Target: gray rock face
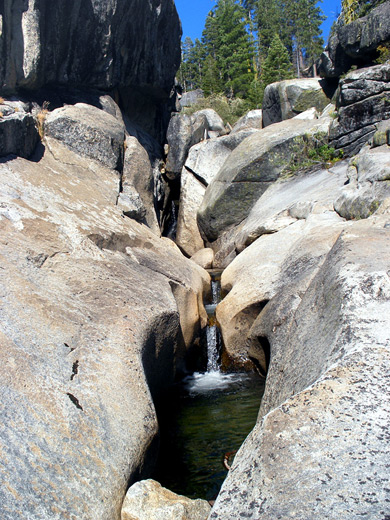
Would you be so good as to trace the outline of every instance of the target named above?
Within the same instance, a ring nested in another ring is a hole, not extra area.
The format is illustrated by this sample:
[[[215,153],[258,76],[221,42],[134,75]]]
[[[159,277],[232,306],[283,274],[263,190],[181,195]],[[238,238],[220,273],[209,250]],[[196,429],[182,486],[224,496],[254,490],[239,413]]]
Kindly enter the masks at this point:
[[[44,123],[44,131],[46,135],[62,142],[70,149],[82,155],[98,161],[107,167],[122,171],[123,165],[125,130],[124,124],[109,114],[95,107],[81,103],[72,106],[68,106],[55,110],[48,115]]]
[[[46,84],[55,83],[71,86],[79,86],[110,90],[117,87],[143,87],[168,95],[172,87],[175,73],[180,62],[180,42],[181,28],[174,2],[170,0],[144,2],[143,0],[89,0],[82,2],[71,0],[65,4],[56,0],[38,2],[34,0],[16,2],[5,0],[1,9],[2,21],[2,49],[0,67],[0,84],[4,89],[13,90],[18,87],[36,89]]]
[[[346,156],[351,156],[358,152],[362,147],[375,133],[377,123],[390,118],[390,104],[389,100],[390,84],[390,64],[385,64],[355,71],[350,73],[340,82],[339,91],[337,98],[338,120],[334,121],[330,129],[330,144],[336,148],[342,148]]]
[[[321,80],[314,78],[309,79],[297,79],[287,80],[271,84],[267,86],[264,93],[263,108],[263,126],[265,127],[271,124],[291,118],[313,107],[320,112],[331,102],[324,92],[321,85]]]
[[[244,140],[229,156],[217,175],[207,188],[204,198],[198,212],[198,223],[203,237],[211,242],[215,240],[230,227],[237,225],[246,218],[256,201],[283,172],[287,168],[295,153],[302,148],[302,142],[303,136],[320,131],[326,131],[328,125],[319,121],[289,120],[278,123],[256,132]]]
[[[361,66],[370,65],[377,56],[376,50],[378,46],[390,40],[390,2],[386,1],[375,8],[366,16],[358,19],[346,25],[338,26],[335,27],[335,32],[330,38],[326,49],[320,59],[318,66],[318,71],[321,76],[333,78],[338,77],[347,72],[353,65]]]
[[[347,219],[366,219],[380,208],[383,201],[390,197],[390,148],[387,144],[373,149],[366,147],[355,157],[350,161],[349,174],[349,184],[345,186],[339,197],[335,200],[334,205],[335,210],[343,217]]]
[[[262,117],[262,110],[260,109],[250,111],[239,119],[234,125],[232,129],[231,133],[236,133],[250,128],[259,129],[263,128]]]
[[[174,78],[180,62],[180,48],[181,26],[173,0],[86,0],[82,2],[71,0],[65,3],[58,0],[6,0],[0,4],[0,14],[2,22],[2,34],[0,40],[0,92],[8,94],[20,89],[36,90],[49,85],[101,90],[114,93],[120,101],[121,108],[148,132],[163,141],[169,119],[169,100],[174,84]]]
[[[199,266],[184,257],[171,241],[158,238],[145,226],[123,216],[116,204],[119,177],[115,171],[70,150],[57,140],[46,137],[46,155],[37,163],[18,158],[0,164],[0,286],[1,302],[0,325],[0,378],[2,382],[0,445],[2,472],[0,487],[1,518],[5,520],[61,520],[119,519],[123,499],[128,485],[148,471],[154,458],[154,439],[158,429],[152,397],[181,370],[186,346],[190,344],[205,319],[202,308],[202,286],[209,286],[209,277]]]
[[[149,155],[136,137],[127,135],[126,141],[123,172],[122,173],[122,191],[119,195],[118,203],[122,208],[126,215],[148,225],[156,235],[160,234],[155,207],[155,179],[153,169]]]
[[[181,174],[181,183],[180,200],[176,239],[176,243],[190,256],[203,247],[204,243],[199,231],[196,216],[198,210],[202,202],[207,185],[212,181],[233,149],[239,145],[243,140],[254,132],[254,129],[251,129],[204,141],[190,148],[189,154]]]
[[[238,453],[209,518],[213,520],[296,518],[311,520],[321,518],[354,520],[360,516],[381,520],[386,516],[389,491],[383,483],[388,481],[389,455],[386,442],[387,422],[390,413],[387,378],[390,363],[389,346],[390,338],[390,288],[388,272],[388,260],[390,252],[389,215],[356,223],[340,236],[307,289],[299,293],[300,283],[293,288],[286,287],[263,309],[263,318],[258,325],[258,334],[269,339],[271,358],[266,388],[258,423]]]
[[[122,511],[121,520],[206,520],[211,508],[207,501],[198,499],[192,500],[180,495],[178,495],[164,488],[157,482],[153,480],[146,480],[134,484],[129,490],[126,496]]]
[[[174,114],[170,121],[167,132],[167,140],[169,147],[166,165],[166,169],[169,175],[174,177],[179,176],[187,158],[190,147],[196,144],[207,137],[208,125],[206,117],[197,113],[192,116],[184,114]]]
[[[229,293],[217,307],[217,319],[221,326],[225,349],[233,366],[245,367],[249,361],[249,357],[257,359],[258,354],[249,352],[247,339],[251,336],[251,328],[266,303],[280,291],[286,291],[289,284],[297,284],[300,291],[304,291],[345,226],[345,222],[333,212],[309,215],[307,219],[287,220],[287,211],[283,228],[276,233],[264,235],[248,247],[234,259],[224,271],[222,277],[222,290]]]
[[[204,93],[202,89],[195,89],[197,90],[190,91],[183,93],[180,99],[180,106],[183,107],[187,107],[195,105],[198,101],[199,100],[204,98]]]
[[[22,112],[12,112],[12,109],[7,110],[5,107],[4,114],[10,113],[0,118],[0,157],[12,154],[22,157],[27,158],[33,153],[38,142],[39,137],[34,118],[30,113]],[[0,110],[4,110],[1,105]]]

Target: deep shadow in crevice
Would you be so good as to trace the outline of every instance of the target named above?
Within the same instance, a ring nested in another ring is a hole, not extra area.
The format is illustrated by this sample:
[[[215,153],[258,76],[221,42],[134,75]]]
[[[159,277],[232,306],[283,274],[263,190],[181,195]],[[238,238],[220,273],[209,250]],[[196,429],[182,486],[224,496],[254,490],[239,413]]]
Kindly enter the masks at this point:
[[[260,336],[252,339],[252,355],[249,353],[249,358],[255,366],[256,370],[261,377],[266,378],[270,362],[271,352],[271,347],[268,338],[264,336]],[[253,349],[254,345],[253,344],[257,340],[257,348]],[[255,349],[257,355],[253,355]]]

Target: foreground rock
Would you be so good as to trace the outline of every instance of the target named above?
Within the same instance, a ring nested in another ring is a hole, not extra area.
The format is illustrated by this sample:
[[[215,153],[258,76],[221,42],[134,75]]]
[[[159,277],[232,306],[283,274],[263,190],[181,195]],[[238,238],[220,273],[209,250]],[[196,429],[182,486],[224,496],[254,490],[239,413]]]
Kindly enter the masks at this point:
[[[234,366],[247,367],[251,358],[257,360],[257,353],[249,352],[250,343],[246,340],[250,337],[250,329],[266,304],[280,291],[287,290],[288,284],[296,284],[299,292],[305,290],[339,235],[345,226],[345,222],[333,212],[310,216],[306,219],[301,219],[290,225],[286,224],[283,230],[273,234],[264,235],[243,251],[224,271],[222,277],[222,290],[229,293],[217,307],[217,318],[221,328],[226,352],[230,363]]]
[[[304,139],[311,139],[308,136],[321,132],[326,132],[329,125],[329,120],[287,120],[270,126],[246,138],[229,156],[217,175],[208,187],[198,212],[198,224],[203,238],[212,243],[225,231],[243,221],[248,215],[253,206],[260,196],[284,173],[288,174],[297,154],[301,154],[304,147]]]
[[[180,495],[178,495],[164,488],[157,482],[153,480],[147,480],[136,483],[132,486],[127,493],[122,510],[121,520],[206,520],[210,512],[211,508],[207,501],[198,499],[192,500]]]
[[[264,127],[293,117],[313,107],[320,113],[330,102],[321,85],[321,80],[314,78],[304,79],[297,79],[287,80],[271,84],[267,86],[264,93],[263,108],[263,125]]]
[[[148,472],[152,460],[157,423],[152,396],[184,367],[185,347],[192,342],[205,318],[202,308],[202,290],[209,282],[208,275],[193,262],[186,260],[171,241],[157,238],[148,228],[124,216],[116,204],[118,193],[118,173],[95,161],[67,149],[59,141],[47,138],[45,155],[38,164],[18,158],[0,164],[1,289],[2,303],[0,324],[2,397],[0,443],[2,462],[0,500],[3,520],[90,519],[119,519],[122,502],[129,482]]]
[[[210,516],[210,520],[245,518],[255,519],[300,518],[311,520],[322,518],[351,520],[364,516],[371,519],[380,520],[386,517],[389,492],[384,483],[388,481],[387,466],[390,462],[386,441],[387,424],[390,411],[387,378],[390,365],[390,286],[388,272],[388,260],[390,253],[390,219],[389,215],[355,223],[339,237],[306,290],[299,291],[299,283],[292,292],[287,285],[264,309],[257,324],[260,340],[268,339],[271,359],[266,388],[258,423],[238,453]]]
[[[390,104],[389,100],[390,84],[390,64],[385,64],[350,72],[340,83],[337,99],[338,119],[332,122],[329,134],[330,145],[336,148],[342,148],[346,156],[351,156],[358,152],[370,139],[375,133],[380,122],[390,118]]]

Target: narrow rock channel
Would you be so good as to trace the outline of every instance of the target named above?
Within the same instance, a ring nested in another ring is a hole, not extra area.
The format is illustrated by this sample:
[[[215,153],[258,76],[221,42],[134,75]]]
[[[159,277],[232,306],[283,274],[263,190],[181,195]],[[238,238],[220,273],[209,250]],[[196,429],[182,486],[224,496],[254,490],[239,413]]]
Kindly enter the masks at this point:
[[[208,316],[208,325],[204,334],[205,342],[203,350],[206,354],[203,364],[204,370],[189,375],[163,395],[158,408],[161,437],[158,466],[154,477],[165,487],[177,493],[192,498],[199,498],[214,501],[228,472],[223,460],[230,461],[248,434],[255,424],[264,388],[264,379],[259,377],[254,373],[224,371],[221,365],[222,337],[215,315],[215,310],[221,298],[220,271],[211,271],[211,301],[204,302]]]

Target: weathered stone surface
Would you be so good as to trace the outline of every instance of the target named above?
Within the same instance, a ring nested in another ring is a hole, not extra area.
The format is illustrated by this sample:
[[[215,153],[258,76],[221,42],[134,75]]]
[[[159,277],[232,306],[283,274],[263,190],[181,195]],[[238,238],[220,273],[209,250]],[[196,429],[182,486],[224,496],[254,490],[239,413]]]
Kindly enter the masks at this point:
[[[376,129],[372,139],[372,146],[374,147],[381,146],[386,144],[390,146],[390,119],[382,121],[376,125]]]
[[[316,171],[304,172],[294,177],[278,181],[271,186],[256,202],[247,218],[237,229],[234,240],[235,247],[239,252],[263,235],[277,232],[298,220],[308,218],[310,214],[318,214],[333,210],[334,202],[341,193],[347,180],[347,165],[344,161],[337,164],[330,169],[320,169]]]
[[[390,197],[390,148],[387,144],[373,149],[367,147],[363,148],[359,154],[350,161],[349,170],[349,184],[345,186],[340,195],[334,202],[334,208],[341,216],[347,219],[363,219],[367,218],[379,209],[384,200]]]
[[[44,125],[44,134],[62,142],[70,149],[82,155],[98,161],[109,168],[116,169],[122,172],[123,165],[125,130],[124,124],[106,112],[95,107],[81,103],[57,109],[47,115]]]
[[[118,203],[126,215],[148,225],[158,236],[160,233],[155,207],[155,178],[150,158],[148,153],[136,137],[127,135],[125,143],[125,148],[124,163],[121,183],[123,191],[119,194]]]
[[[390,86],[390,64],[385,64],[355,71],[348,74],[340,83],[337,99],[338,115],[338,120],[333,121],[330,130],[330,144],[336,148],[342,148],[346,156],[351,156],[357,153],[362,147],[375,133],[377,123],[390,118],[390,104],[389,100]]]
[[[263,104],[263,126],[265,127],[271,124],[291,118],[313,107],[320,112],[331,102],[324,92],[321,85],[321,80],[313,78],[307,79],[298,79],[286,80],[268,85],[265,90]]]
[[[390,363],[390,289],[388,266],[390,251],[389,216],[355,223],[340,236],[307,289],[299,292],[300,283],[295,286],[295,304],[291,300],[289,314],[275,312],[286,300],[286,292],[293,296],[287,285],[264,309],[258,333],[269,340],[271,363],[258,423],[238,453],[210,516],[210,520],[245,518],[253,519],[300,518],[311,520],[320,518],[353,520],[362,516],[378,520],[386,517],[389,491],[384,484],[388,479],[389,454],[386,440],[388,419],[390,412],[387,380]]]
[[[152,396],[180,370],[185,350],[206,318],[202,305],[202,286],[209,286],[209,277],[199,266],[185,258],[171,241],[159,239],[145,226],[123,216],[116,204],[118,181],[116,172],[67,149],[57,139],[45,138],[46,153],[38,163],[18,158],[0,164],[0,252],[1,304],[0,319],[1,411],[0,446],[2,469],[0,488],[1,517],[5,520],[118,519],[127,485],[147,472],[153,457],[153,441],[158,428]]]
[[[209,130],[218,134],[213,137],[218,136],[222,136],[226,134],[226,130],[222,119],[216,111],[212,109],[202,109],[202,110],[195,112],[194,116],[198,116],[203,115],[206,117],[209,126]]]
[[[151,91],[170,92],[180,60],[180,44],[181,28],[173,0],[145,2],[141,0],[97,0],[80,3],[72,0],[66,4],[56,0],[38,2],[34,1],[16,3],[6,0],[2,8],[2,51],[0,66],[0,83],[4,88],[12,90],[19,86],[33,90],[51,82],[71,86],[81,86],[109,90],[118,87],[146,86]]]
[[[0,106],[0,111],[4,114],[0,119],[0,157],[12,154],[27,158],[31,156],[35,149],[39,139],[38,133],[33,116],[29,113],[21,111],[16,113],[12,107],[6,106]]]
[[[205,186],[197,178],[184,168],[181,175],[181,181],[180,202],[177,222],[176,243],[187,255],[191,256],[199,250],[204,248],[204,242],[200,234],[197,224],[196,217],[196,213],[203,198],[205,190]]]
[[[194,145],[207,138],[208,127],[208,121],[204,113],[197,112],[192,117],[185,114],[174,114],[169,123],[167,134],[167,141],[169,146],[166,167],[167,173],[176,177],[180,174],[188,155],[189,149]]]
[[[190,151],[181,175],[181,185],[176,242],[189,256],[205,245],[199,231],[196,215],[199,208],[202,202],[207,185],[211,182],[233,149],[241,142],[255,131],[254,129],[248,129],[236,133],[204,141],[193,146]]]
[[[153,480],[146,480],[137,483],[132,486],[127,493],[123,506],[121,520],[206,520],[210,512],[211,508],[207,501],[199,499],[193,500],[183,496],[178,495],[167,489],[162,487],[159,483]]]
[[[263,125],[262,124],[262,109],[256,109],[250,111],[239,119],[234,125],[232,129],[231,133],[236,133],[248,128],[261,129]]]
[[[326,212],[322,214],[314,214],[305,219],[294,222],[276,233],[262,236],[238,255],[224,271],[221,279],[222,287],[228,294],[217,307],[217,319],[221,326],[225,349],[232,363],[236,366],[244,366],[249,362],[247,338],[251,327],[267,302],[291,283],[299,284],[299,291],[304,291],[343,229],[347,223],[333,212]]]
[[[216,138],[209,139],[191,147],[184,167],[189,171],[193,172],[195,176],[201,180],[201,182],[207,186],[215,177],[232,151],[245,139],[257,131],[254,129],[245,129],[245,130]]]
[[[214,257],[214,253],[212,249],[210,248],[205,248],[196,252],[191,258],[193,261],[205,269],[211,269],[212,267]]]
[[[302,137],[326,130],[328,123],[321,120],[316,121],[300,120],[287,120],[273,125],[256,132],[247,138],[233,150],[216,176],[206,190],[202,203],[198,212],[198,223],[203,237],[211,242],[217,239],[221,233],[243,221],[248,215],[256,201],[269,187],[276,180],[283,174],[296,152],[302,150]]]
[[[361,67],[367,65],[371,65],[377,56],[377,49],[379,45],[389,42],[390,38],[390,3],[387,1],[370,11],[368,15],[358,19],[346,25],[342,25],[336,24],[327,46],[318,63],[318,71],[321,76],[330,78],[339,77],[348,71],[353,65]]]
[[[180,100],[180,106],[183,107],[187,107],[195,105],[199,100],[204,98],[204,93],[202,89],[196,89],[196,90],[185,92],[181,95]]]
[[[103,90],[105,92],[114,92],[120,99],[121,108],[148,132],[158,138],[160,142],[164,139],[174,101],[171,97],[176,72],[180,63],[180,48],[181,26],[173,0],[152,1],[134,0],[87,0],[82,2],[70,0],[66,4],[58,0],[32,0],[15,2],[7,0],[1,3],[2,30],[0,60],[0,92],[13,93],[19,89],[36,90],[50,85]]]

